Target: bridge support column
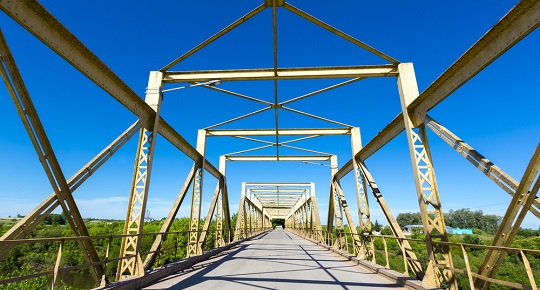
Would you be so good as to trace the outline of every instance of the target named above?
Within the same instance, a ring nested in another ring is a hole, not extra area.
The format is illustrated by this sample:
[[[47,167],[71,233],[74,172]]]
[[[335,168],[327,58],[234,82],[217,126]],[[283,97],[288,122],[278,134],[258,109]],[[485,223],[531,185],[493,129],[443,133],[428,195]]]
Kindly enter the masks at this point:
[[[358,258],[363,259],[371,258],[375,262],[374,248],[372,234],[372,224],[370,220],[370,212],[367,194],[367,187],[361,171],[354,157],[361,149],[362,145],[360,131],[361,130],[357,127],[351,129],[351,140],[353,167],[357,197],[360,232],[361,246],[358,253]]]
[[[439,269],[433,265],[437,264],[443,264],[447,267],[452,268],[453,264],[449,246],[435,246],[431,241],[437,240],[447,242],[448,238],[447,234],[440,200],[426,134],[425,127],[423,123],[416,128],[413,123],[413,117],[410,113],[407,107],[419,96],[413,65],[410,63],[403,63],[398,65],[398,70],[399,74],[397,79],[405,127],[409,148],[420,209],[428,255],[430,261],[423,280],[423,284],[427,286],[439,286],[442,281],[449,283],[451,289],[457,289],[457,284],[453,271],[446,270],[441,274]],[[443,261],[437,261],[435,257],[439,255],[443,257]]]
[[[196,149],[203,157],[201,162],[195,172],[192,188],[192,196],[190,214],[190,223],[188,243],[187,253],[187,257],[190,257],[202,254],[202,247],[199,240],[200,236],[200,227],[201,205],[203,185],[204,168],[205,160],[206,136],[206,130],[199,130],[198,133]]]
[[[145,101],[156,113],[153,126],[150,130],[141,127],[135,166],[130,194],[126,219],[123,233],[135,235],[123,238],[120,253],[120,257],[132,256],[131,257],[120,261],[117,271],[117,279],[119,280],[125,277],[145,275],[143,271],[139,253],[140,249],[140,238],[138,235],[143,232],[144,221],[153,160],[154,150],[156,143],[162,98],[162,72],[153,71],[150,74]]]

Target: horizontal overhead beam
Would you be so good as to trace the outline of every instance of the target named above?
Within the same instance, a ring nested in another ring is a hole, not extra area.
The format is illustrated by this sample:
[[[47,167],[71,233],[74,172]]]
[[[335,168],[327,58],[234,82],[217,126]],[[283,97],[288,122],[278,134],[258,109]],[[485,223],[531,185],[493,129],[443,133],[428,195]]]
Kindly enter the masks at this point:
[[[416,125],[422,124],[426,113],[494,61],[501,55],[526,36],[540,25],[540,2],[530,0],[521,1],[469,49],[425,90],[408,107]],[[402,132],[404,128],[403,117],[401,113],[378,134],[361,150],[355,155],[355,159],[365,160]],[[335,175],[338,180],[353,170],[352,160],[349,160]]]
[[[189,83],[198,82],[203,82],[212,80],[231,81],[277,80],[313,79],[328,78],[347,78],[370,77],[385,77],[397,75],[397,65],[358,66],[322,67],[296,68],[278,68],[276,72],[273,68],[251,69],[221,70],[191,71],[165,72],[162,80],[167,83],[185,82]]]
[[[282,196],[300,196],[305,195],[306,191],[307,190],[279,190],[279,195]],[[273,193],[269,193],[273,191],[269,190],[266,190],[262,189],[260,190],[251,190],[255,196],[274,196],[278,194],[278,191],[274,190]],[[257,192],[264,192],[262,193],[255,193]]]
[[[0,9],[12,18],[69,63],[138,117],[142,126],[148,129],[153,128],[156,112],[147,104],[124,82],[78,39],[40,4],[32,0],[22,0],[20,1],[0,1]],[[198,161],[204,158],[187,141],[162,119],[159,120],[159,133],[181,151],[193,160]],[[221,173],[205,160],[205,169],[217,178],[222,178]]]
[[[277,183],[265,182],[246,182],[245,185],[248,186],[258,186],[285,187],[304,187],[302,186],[308,187],[314,185],[313,183],[304,183],[284,182]]]
[[[295,136],[318,135],[350,135],[351,129],[349,128],[305,128],[303,129],[278,129],[277,134],[281,136]],[[227,130],[206,130],[207,137],[216,136],[276,136],[276,129],[252,129],[248,130],[234,129]]]
[[[231,161],[329,161],[332,155],[326,156],[278,156],[280,157],[274,156],[225,156],[226,160]]]
[[[288,201],[292,201],[290,200],[296,201],[300,199],[297,197],[291,198],[293,197],[289,198],[277,197],[278,196],[271,198],[272,197],[262,198],[257,197],[258,200],[263,201],[275,201],[279,200],[280,202],[281,200]]]

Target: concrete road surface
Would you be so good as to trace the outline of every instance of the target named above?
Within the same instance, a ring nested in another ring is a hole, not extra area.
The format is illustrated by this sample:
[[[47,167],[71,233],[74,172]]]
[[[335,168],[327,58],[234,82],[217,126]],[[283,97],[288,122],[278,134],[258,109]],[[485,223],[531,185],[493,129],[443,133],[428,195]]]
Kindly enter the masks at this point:
[[[289,289],[308,289],[312,290],[321,289],[406,289],[383,277],[372,273],[336,254],[283,230],[274,230],[255,239],[244,243],[233,249],[209,260],[198,264],[191,268],[170,276],[159,281],[155,284],[143,289]]]

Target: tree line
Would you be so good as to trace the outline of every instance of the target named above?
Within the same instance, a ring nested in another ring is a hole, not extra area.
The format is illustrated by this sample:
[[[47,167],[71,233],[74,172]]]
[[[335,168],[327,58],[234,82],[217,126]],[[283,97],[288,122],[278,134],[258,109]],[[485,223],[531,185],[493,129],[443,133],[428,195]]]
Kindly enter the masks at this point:
[[[480,210],[473,211],[465,207],[464,209],[452,210],[444,214],[445,225],[455,228],[464,228],[479,229],[489,234],[494,234],[497,230],[499,224],[501,220],[501,216],[485,214]],[[396,220],[401,227],[408,225],[421,225],[422,223],[420,213],[402,213],[397,216]]]

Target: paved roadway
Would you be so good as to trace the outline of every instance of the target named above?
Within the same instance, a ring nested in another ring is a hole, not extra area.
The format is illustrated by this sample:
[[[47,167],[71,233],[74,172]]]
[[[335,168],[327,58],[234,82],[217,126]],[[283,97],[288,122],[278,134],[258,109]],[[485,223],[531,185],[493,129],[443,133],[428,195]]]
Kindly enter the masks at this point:
[[[334,253],[283,230],[275,230],[242,244],[225,253],[204,262],[198,264],[191,268],[170,276],[159,281],[155,284],[143,289],[273,289],[382,289],[387,288],[406,289],[383,277],[375,274]]]

